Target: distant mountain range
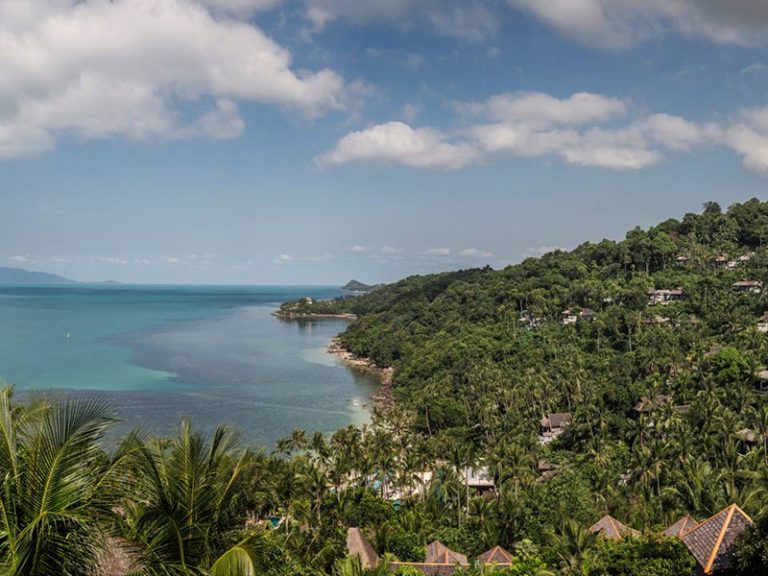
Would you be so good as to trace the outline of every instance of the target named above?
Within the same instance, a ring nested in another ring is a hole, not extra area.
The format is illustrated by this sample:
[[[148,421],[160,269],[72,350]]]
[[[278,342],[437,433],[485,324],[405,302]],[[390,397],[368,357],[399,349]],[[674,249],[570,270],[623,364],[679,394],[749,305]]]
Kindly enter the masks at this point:
[[[19,284],[74,284],[76,281],[55,274],[31,271],[19,268],[7,267],[0,267],[0,285]]]

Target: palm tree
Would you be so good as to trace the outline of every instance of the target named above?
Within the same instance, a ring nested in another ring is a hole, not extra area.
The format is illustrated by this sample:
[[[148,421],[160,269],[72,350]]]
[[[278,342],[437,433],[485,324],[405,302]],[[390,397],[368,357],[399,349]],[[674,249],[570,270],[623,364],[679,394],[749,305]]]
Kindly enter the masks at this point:
[[[259,536],[249,536],[239,542],[235,533],[244,526],[247,513],[239,503],[241,498],[238,481],[250,452],[235,452],[235,436],[227,427],[219,427],[209,440],[193,431],[189,423],[183,421],[177,435],[169,441],[137,442],[131,468],[136,489],[135,497],[126,504],[126,514],[121,523],[123,535],[139,554],[143,573],[153,575],[212,573],[216,576],[252,575],[258,567],[263,541]]]
[[[557,532],[550,532],[549,537],[556,550],[564,574],[586,574],[589,570],[589,560],[590,554],[597,542],[597,535],[581,528],[576,521],[569,519],[562,524]]]
[[[105,536],[102,529],[110,515],[119,486],[116,481],[121,462],[127,454],[121,450],[106,460],[98,444],[106,431],[114,422],[105,403],[92,399],[75,399],[60,403],[44,401],[25,407],[17,407],[12,404],[12,388],[0,388],[0,474],[2,481],[0,492],[0,573],[12,576],[32,576],[53,574],[72,575],[89,574]]]

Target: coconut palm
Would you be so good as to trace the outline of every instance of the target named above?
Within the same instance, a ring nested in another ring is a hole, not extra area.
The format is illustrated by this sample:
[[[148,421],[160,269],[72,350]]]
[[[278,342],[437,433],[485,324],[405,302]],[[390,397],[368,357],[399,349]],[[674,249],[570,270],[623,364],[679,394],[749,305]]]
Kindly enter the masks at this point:
[[[590,555],[597,542],[597,535],[584,530],[576,521],[569,519],[562,524],[557,532],[550,532],[549,537],[556,550],[564,574],[585,574],[589,572],[589,563]]]
[[[74,399],[59,403],[43,401],[24,407],[12,405],[12,388],[5,387],[0,390],[0,475],[2,482],[0,489],[0,574],[29,576],[59,574],[66,576],[90,573],[104,538],[103,528],[109,516],[119,487],[115,481],[126,452],[119,450],[113,458],[106,459],[98,444],[107,430],[114,422],[105,403],[89,398]]]
[[[188,422],[182,422],[176,437],[164,442],[152,441],[140,442],[134,452],[131,481],[137,486],[134,499],[126,504],[125,517],[121,523],[124,537],[134,546],[140,558],[141,572],[148,575],[195,574],[212,574],[216,576],[252,575],[257,569],[263,545],[261,537],[252,535],[239,540],[238,531],[244,527],[247,511],[240,505],[242,498],[238,482],[250,453],[236,451],[235,436],[227,427],[219,427],[209,440],[193,430]]]

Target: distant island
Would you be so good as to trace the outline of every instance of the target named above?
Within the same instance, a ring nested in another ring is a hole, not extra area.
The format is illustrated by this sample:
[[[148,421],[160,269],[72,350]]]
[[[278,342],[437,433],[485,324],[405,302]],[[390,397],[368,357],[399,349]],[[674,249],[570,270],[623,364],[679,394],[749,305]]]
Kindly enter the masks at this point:
[[[29,284],[72,284],[76,283],[75,281],[56,274],[41,272],[31,271],[19,268],[9,267],[0,267],[0,285]]]
[[[368,292],[373,289],[379,285],[368,285],[353,279],[340,288],[347,291],[358,292]]]

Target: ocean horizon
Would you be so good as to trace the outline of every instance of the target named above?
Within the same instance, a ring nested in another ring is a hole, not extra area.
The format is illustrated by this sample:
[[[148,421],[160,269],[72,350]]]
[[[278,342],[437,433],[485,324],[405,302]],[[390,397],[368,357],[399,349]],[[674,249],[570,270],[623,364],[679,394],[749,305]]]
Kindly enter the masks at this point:
[[[368,421],[367,405],[377,384],[371,377],[351,369],[326,350],[330,340],[348,324],[344,320],[285,322],[271,314],[285,300],[309,296],[316,299],[332,298],[346,293],[334,286],[115,284],[80,283],[57,285],[0,285],[0,378],[15,387],[20,396],[27,398],[41,394],[85,394],[106,399],[121,422],[116,428],[119,433],[136,426],[155,434],[170,434],[184,417],[206,432],[222,422],[238,427],[247,443],[269,447],[296,428],[327,433],[344,426]]]

